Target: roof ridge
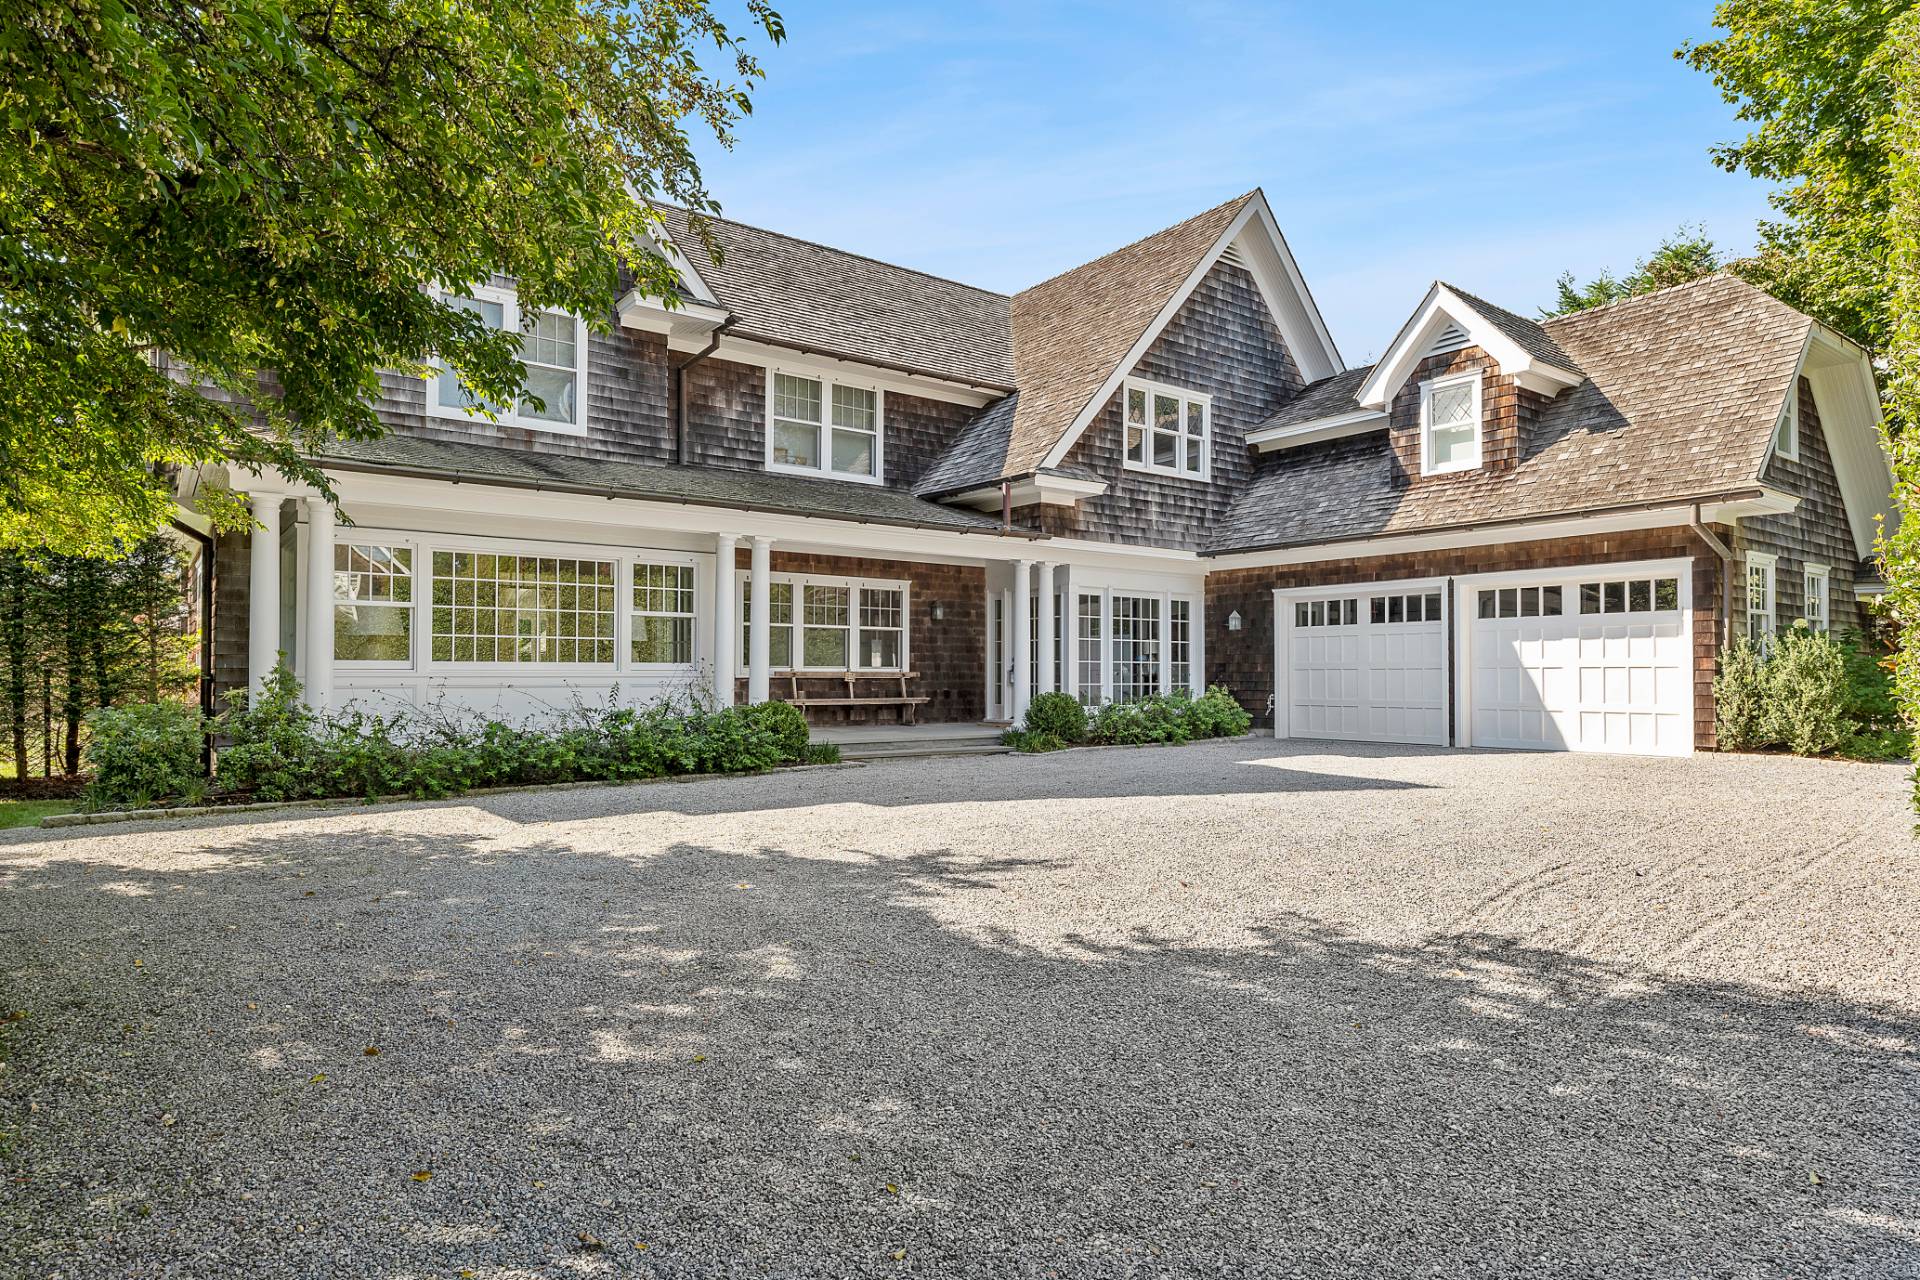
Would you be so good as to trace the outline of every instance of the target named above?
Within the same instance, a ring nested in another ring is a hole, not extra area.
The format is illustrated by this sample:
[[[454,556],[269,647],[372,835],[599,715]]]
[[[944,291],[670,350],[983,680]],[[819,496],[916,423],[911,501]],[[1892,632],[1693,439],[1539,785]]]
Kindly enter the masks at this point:
[[[1132,249],[1148,241],[1209,216],[1229,206],[1241,204],[1261,193],[1261,187],[1257,187],[1171,224],[1167,225],[1090,259],[1068,268],[1024,288],[1012,296],[1017,298],[1074,273]]]
[[[1698,287],[1723,279],[1734,281],[1776,302],[1780,301],[1745,281],[1732,271],[1723,267],[1709,274],[1647,292],[1618,298],[1603,304],[1554,315],[1534,322],[1544,327],[1565,321],[1572,321],[1632,304],[1638,304],[1667,294]]]
[[[735,219],[709,214],[698,214],[712,222],[721,222],[868,263],[958,287],[994,298],[1009,300],[1014,296],[907,265],[891,262],[829,244]],[[693,216],[693,211],[666,201],[650,201],[654,205],[663,206]]]

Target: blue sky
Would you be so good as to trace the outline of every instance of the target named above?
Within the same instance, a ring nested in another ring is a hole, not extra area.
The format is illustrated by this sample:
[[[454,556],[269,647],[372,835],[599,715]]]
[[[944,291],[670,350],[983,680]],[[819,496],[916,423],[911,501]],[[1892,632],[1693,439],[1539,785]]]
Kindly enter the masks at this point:
[[[708,184],[730,217],[1010,293],[1256,186],[1262,186],[1348,362],[1373,357],[1437,277],[1529,314],[1548,301],[1559,271],[1623,270],[1682,223],[1701,222],[1724,250],[1748,250],[1769,188],[1713,166],[1707,148],[1745,132],[1707,78],[1671,56],[1683,40],[1711,36],[1707,0],[1453,6],[1358,2],[1339,4],[808,4],[779,1],[789,41],[764,55],[769,76],[733,152],[701,148]]]

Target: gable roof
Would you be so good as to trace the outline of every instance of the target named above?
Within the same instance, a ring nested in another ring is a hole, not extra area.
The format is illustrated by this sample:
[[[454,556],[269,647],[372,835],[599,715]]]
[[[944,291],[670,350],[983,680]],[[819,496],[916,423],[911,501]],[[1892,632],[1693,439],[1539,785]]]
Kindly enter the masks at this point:
[[[675,249],[694,265],[700,284],[735,317],[729,332],[738,336],[1002,391],[1015,386],[1007,296],[741,223],[711,217],[705,225],[722,259],[714,263],[685,209],[663,204],[654,206]]]
[[[1442,286],[1467,304],[1498,331],[1529,355],[1572,373],[1581,373],[1579,366],[1541,322],[1530,319],[1486,301],[1453,285],[1441,282]]]
[[[1500,365],[1502,373],[1517,378],[1525,387],[1551,395],[1579,383],[1584,375],[1577,362],[1542,325],[1436,280],[1411,317],[1403,325],[1355,396],[1359,407],[1384,409],[1429,351],[1435,339],[1454,326],[1464,331],[1473,344],[1482,348]]]
[[[1472,472],[1396,485],[1387,431],[1266,456],[1213,535],[1210,552],[1293,546],[1663,502],[1682,502],[1756,489],[1779,414],[1796,377],[1814,322],[1735,277],[1722,275],[1547,321],[1538,327],[1587,377],[1548,402],[1522,443],[1521,458],[1513,470]]]

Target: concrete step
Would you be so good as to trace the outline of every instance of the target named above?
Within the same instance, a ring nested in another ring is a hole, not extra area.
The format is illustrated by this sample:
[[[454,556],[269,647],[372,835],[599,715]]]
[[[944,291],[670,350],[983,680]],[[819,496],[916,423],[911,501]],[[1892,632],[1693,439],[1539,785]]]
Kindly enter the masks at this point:
[[[844,760],[900,759],[1009,753],[1012,749],[996,740],[957,739],[950,741],[913,741],[841,743],[841,755]]]

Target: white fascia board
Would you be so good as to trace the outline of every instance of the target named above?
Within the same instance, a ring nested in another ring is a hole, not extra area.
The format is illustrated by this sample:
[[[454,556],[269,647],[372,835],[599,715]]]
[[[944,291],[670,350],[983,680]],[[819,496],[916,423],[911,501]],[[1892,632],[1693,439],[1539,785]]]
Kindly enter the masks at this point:
[[[1693,508],[1686,503],[1628,511],[1512,524],[1480,526],[1316,544],[1211,557],[1209,562],[1218,570],[1290,566],[1333,559],[1368,558],[1448,549],[1567,538],[1652,528],[1687,527]],[[1705,522],[1723,522],[1739,513],[1740,503],[1705,504],[1702,514]]]
[[[1584,380],[1579,374],[1534,358],[1458,295],[1436,281],[1355,396],[1361,406],[1384,411],[1420,361],[1428,347],[1449,322],[1457,325],[1497,363],[1501,374],[1514,377],[1523,386],[1549,397]]]
[[[1808,378],[1857,553],[1863,561],[1872,555],[1880,529],[1891,535],[1899,525],[1899,511],[1891,499],[1895,483],[1882,437],[1879,393],[1869,357],[1853,343],[1816,325],[1812,332],[1797,375]],[[1774,445],[1769,439],[1768,458]]]
[[[1042,504],[1073,506],[1085,499],[1103,494],[1109,489],[1105,482],[1062,477],[1036,476],[1013,482],[1005,494],[999,484],[979,487],[950,496],[942,501],[984,510],[999,510],[1005,502],[1014,507]]]
[[[681,282],[695,299],[717,305],[717,297],[694,265],[690,257],[666,235],[664,225],[656,220],[654,233],[643,236],[647,247],[660,254],[681,278]]]
[[[800,351],[724,333],[712,358],[762,368],[776,367],[788,372],[811,373],[842,381],[855,382],[887,391],[980,408],[1006,397],[1007,391],[879,367],[850,359]]]
[[[1385,428],[1389,422],[1389,416],[1380,410],[1364,409],[1338,415],[1249,432],[1245,438],[1248,445],[1262,452],[1285,449],[1307,444],[1357,435]]]
[[[1074,418],[1066,432],[1042,460],[1041,469],[1060,467],[1066,456],[1141,359],[1216,264],[1222,252],[1250,227],[1255,225],[1266,238],[1265,245],[1292,272],[1286,288],[1298,292],[1312,325],[1312,343],[1303,340],[1308,336],[1289,331],[1285,315],[1274,311],[1275,323],[1282,326],[1282,336],[1304,369],[1318,366],[1304,357],[1315,354],[1328,368],[1327,376],[1344,368],[1316,308],[1304,291],[1304,283],[1283,243],[1277,240],[1278,230],[1263,194],[1257,192],[1198,262],[1181,286],[1173,292],[1155,317]],[[1276,282],[1262,282],[1262,292],[1271,313],[1275,309]],[[1264,272],[1257,268],[1259,255],[1242,255],[1253,264],[1252,272],[1259,283]]]
[[[1256,217],[1238,238],[1251,272],[1277,325],[1283,326],[1283,336],[1308,381],[1316,381],[1343,371],[1346,366],[1262,189],[1255,194]],[[1287,286],[1286,296],[1275,297],[1277,282],[1269,279],[1276,264]],[[1298,335],[1294,331],[1299,319],[1304,319],[1311,333]],[[1265,235],[1248,234],[1256,228]]]

